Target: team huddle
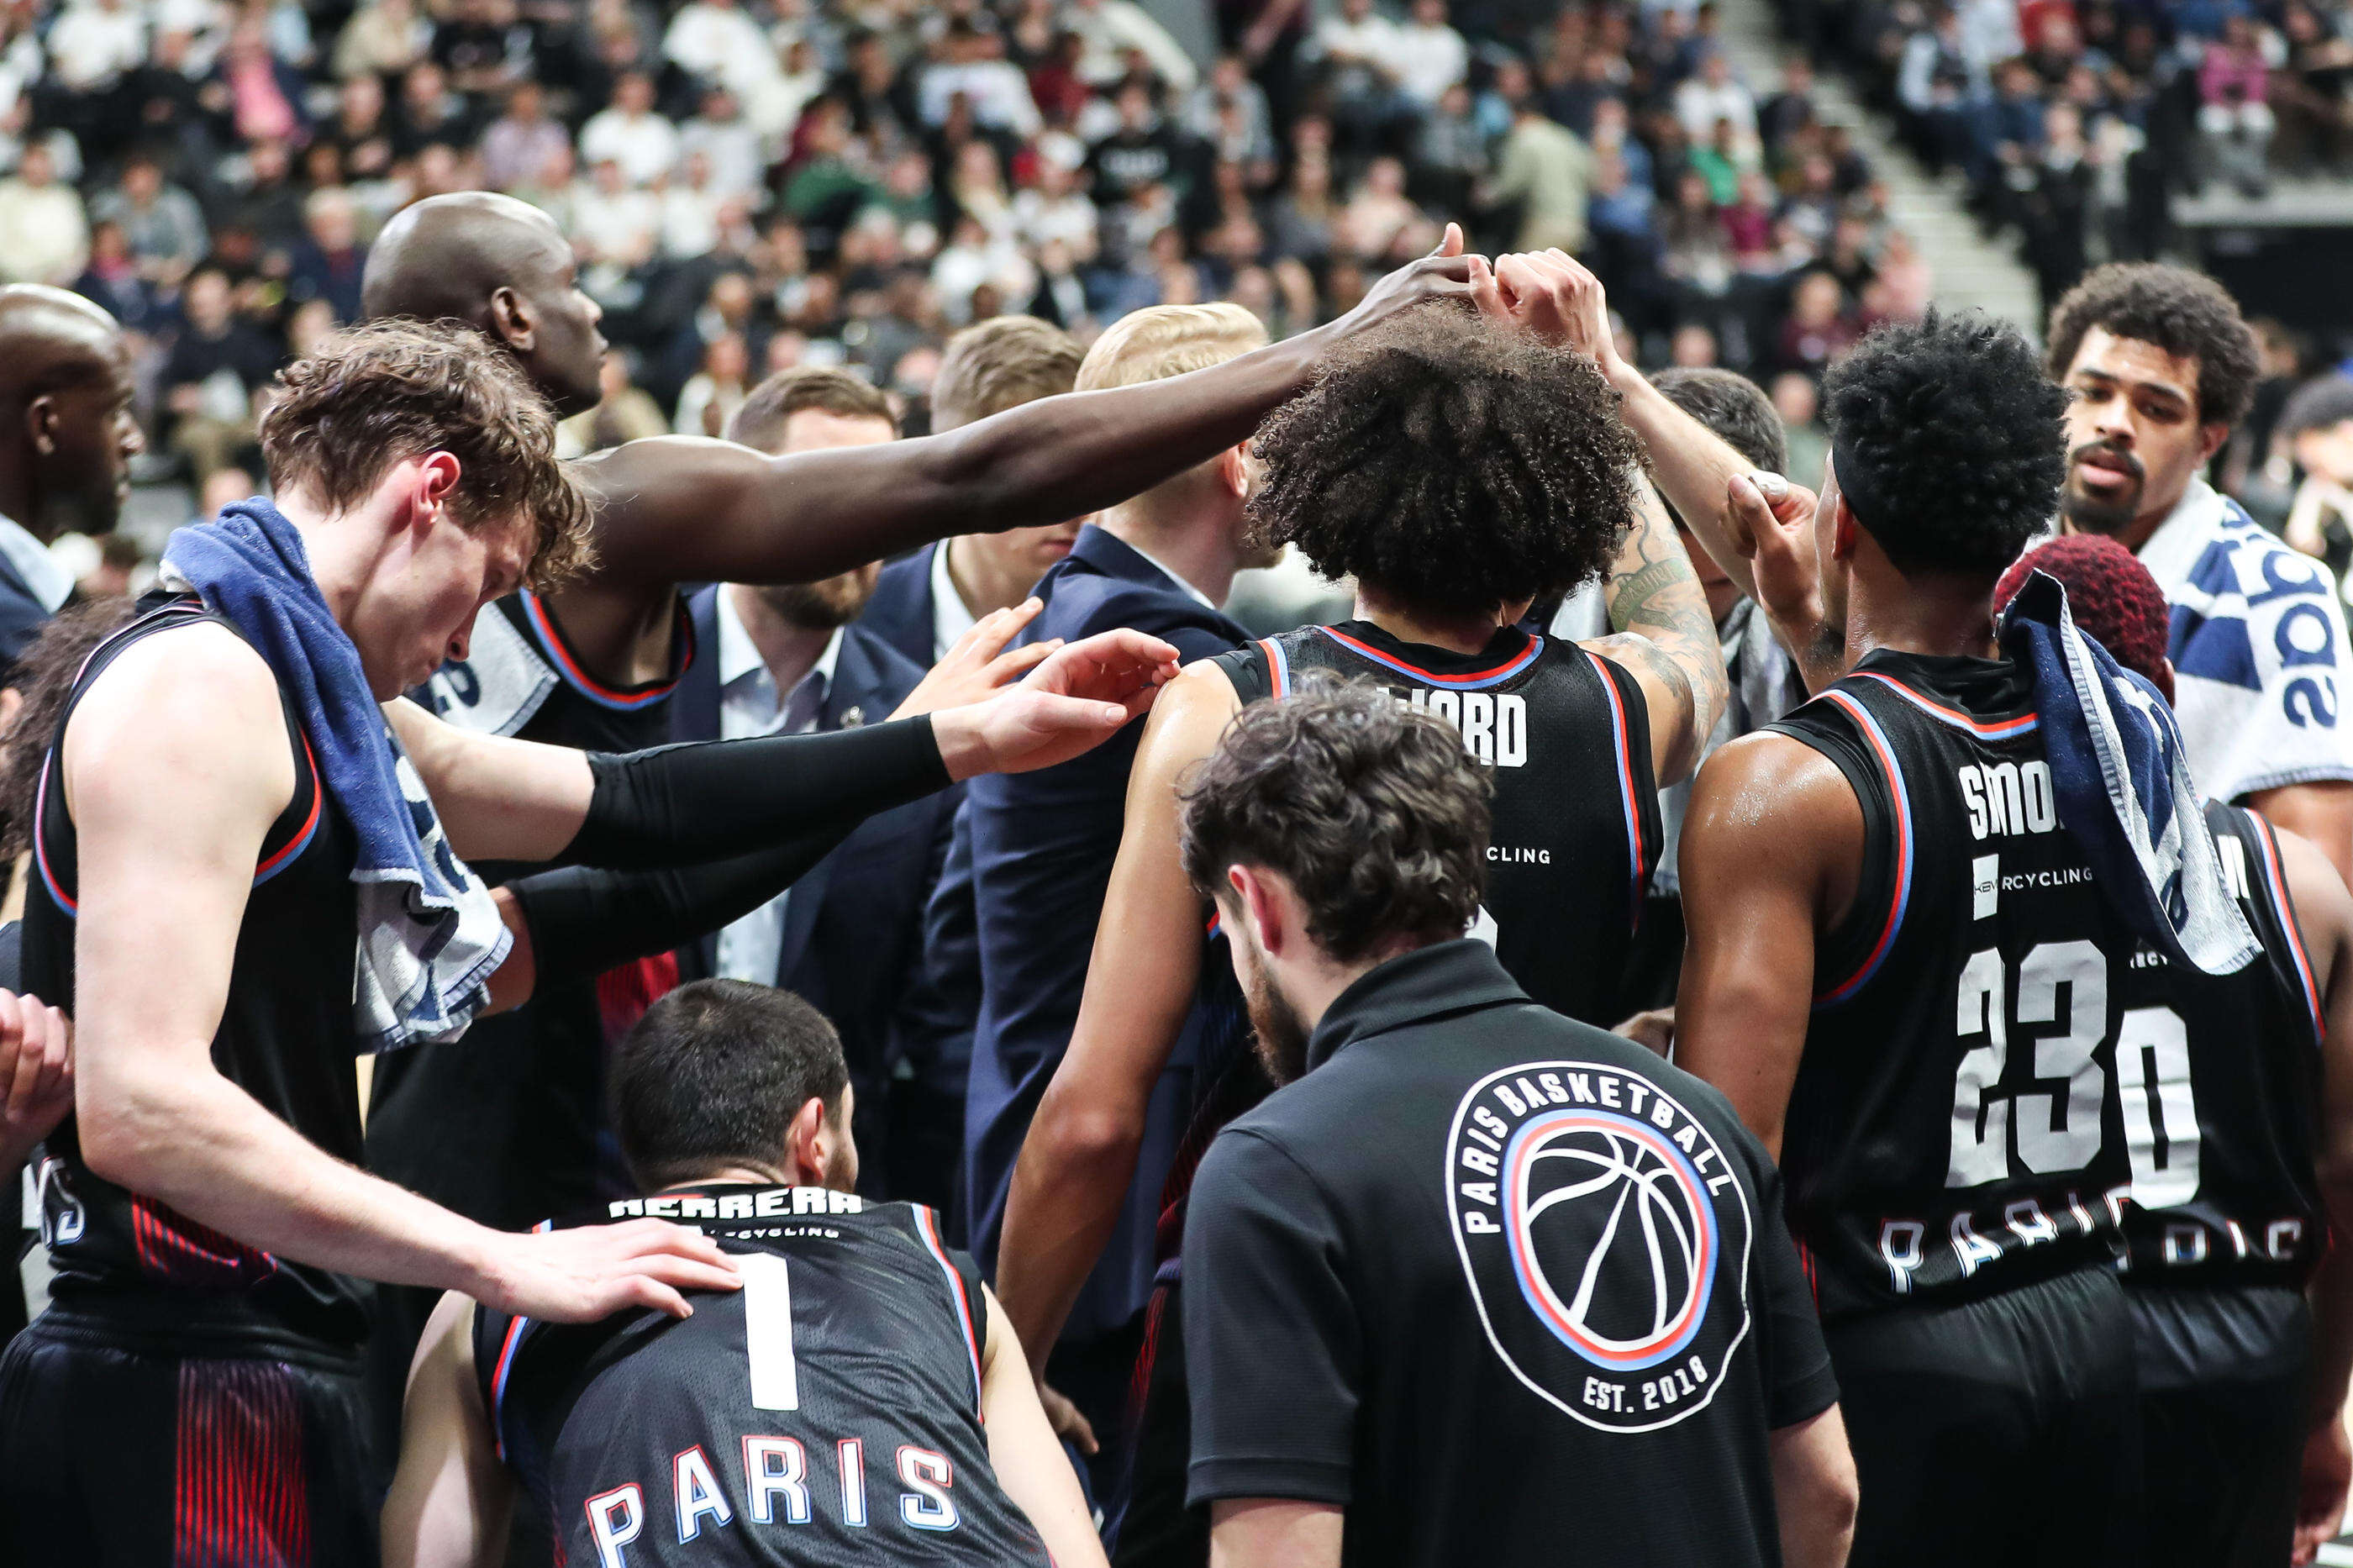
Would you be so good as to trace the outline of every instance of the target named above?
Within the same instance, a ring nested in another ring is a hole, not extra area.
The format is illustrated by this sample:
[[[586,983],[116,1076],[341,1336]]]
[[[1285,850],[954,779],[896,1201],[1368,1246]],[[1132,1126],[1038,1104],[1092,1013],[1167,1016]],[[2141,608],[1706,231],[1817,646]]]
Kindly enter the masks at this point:
[[[2353,660],[2335,583],[2199,477],[2249,406],[2256,352],[2229,297],[2175,268],[2103,268],[2058,304],[2046,353],[1976,314],[1879,328],[1825,378],[1826,469],[1792,475],[1773,405],[1736,374],[1630,367],[1594,277],[1559,251],[1483,259],[1449,239],[1333,323],[1278,343],[1236,306],[1152,307],[1080,346],[1026,317],[985,321],[950,342],[923,438],[845,373],[782,372],[714,439],[656,437],[561,463],[554,422],[596,403],[603,340],[554,225],[508,198],[465,195],[407,208],[369,256],[365,323],[289,368],[261,432],[271,492],[175,534],[151,594],[67,607],[16,663],[0,801],[27,884],[12,991],[0,994],[0,1167],[26,1166],[52,1279],[0,1360],[0,1563],[122,1564],[1336,1563],[2128,1564],[2310,1563],[2344,1513],[2352,1306],[2353,907],[2353,752],[2337,727]],[[56,505],[109,506],[130,451],[127,360],[111,320],[70,295],[0,289],[0,389],[49,440],[26,470]],[[1356,595],[1351,618],[1255,637],[1227,612],[1239,574],[1289,552]]]

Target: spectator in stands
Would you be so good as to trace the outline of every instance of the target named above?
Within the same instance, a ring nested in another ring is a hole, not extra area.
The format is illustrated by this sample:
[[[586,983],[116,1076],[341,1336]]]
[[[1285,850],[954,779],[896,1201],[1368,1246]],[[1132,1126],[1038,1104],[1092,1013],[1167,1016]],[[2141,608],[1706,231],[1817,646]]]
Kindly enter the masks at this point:
[[[346,82],[399,77],[426,56],[430,47],[433,28],[412,0],[368,0],[354,11],[338,37],[333,55],[333,73]]]
[[[505,113],[488,126],[480,143],[485,181],[493,188],[510,192],[537,183],[553,160],[569,150],[570,137],[564,126],[546,114],[544,90],[537,81],[526,79],[513,87],[508,94]]]
[[[71,93],[94,100],[143,61],[147,49],[147,19],[127,0],[74,0],[59,11],[47,36],[47,50],[55,85]]]
[[[182,309],[186,321],[164,360],[159,378],[172,422],[168,437],[171,449],[187,460],[199,487],[216,470],[232,463],[252,442],[255,430],[253,395],[267,385],[283,358],[276,345],[237,314],[228,277],[209,264],[192,272],[183,291]]]
[[[1675,116],[1694,142],[1716,140],[1719,125],[1730,124],[1733,145],[1741,160],[1753,158],[1759,136],[1755,101],[1747,88],[1731,75],[1730,62],[1719,49],[1706,55],[1699,75],[1685,80],[1676,89],[1673,100]]]
[[[687,382],[680,395],[675,427],[677,434],[718,437],[744,402],[749,388],[750,352],[743,335],[733,331],[721,334],[708,345],[701,370]]]
[[[304,205],[305,234],[292,247],[287,281],[289,297],[297,301],[321,300],[330,310],[332,324],[352,324],[361,318],[361,285],[366,257],[365,247],[359,242],[358,216],[350,195],[339,188],[314,190]]]
[[[89,237],[83,201],[74,187],[58,180],[54,153],[45,142],[30,142],[25,146],[15,175],[0,182],[0,283],[34,282],[66,287],[79,277],[89,257]]]
[[[600,367],[601,400],[596,407],[565,420],[558,429],[558,450],[569,459],[635,440],[670,433],[669,424],[650,395],[632,383],[632,354],[623,349],[607,353]]]
[[[210,247],[210,235],[201,209],[188,191],[166,183],[161,167],[153,156],[139,153],[126,162],[117,188],[91,203],[91,221],[117,224],[142,277],[164,289],[174,289]]]
[[[2198,69],[2198,125],[2216,166],[2251,196],[2261,195],[2268,184],[2267,160],[2275,121],[2268,101],[2269,70],[2253,17],[2234,13],[2223,22],[2221,39],[2206,47]]]
[[[144,334],[151,331],[164,306],[159,288],[142,270],[131,249],[121,224],[102,220],[91,226],[90,261],[73,285],[74,291],[108,310],[128,333]]]
[[[1413,0],[1409,19],[1397,29],[1399,86],[1408,100],[1424,115],[1435,110],[1446,94],[1467,81],[1470,48],[1461,34],[1448,21],[1447,0]]]
[[[1512,123],[1497,152],[1493,175],[1480,193],[1480,205],[1490,208],[1514,203],[1520,213],[1512,249],[1528,251],[1556,247],[1574,254],[1583,248],[1592,166],[1590,150],[1573,132],[1545,116],[1531,95],[1515,103]]]
[[[616,83],[611,105],[591,117],[581,128],[579,153],[592,167],[610,161],[629,186],[643,187],[670,174],[679,160],[679,133],[672,122],[656,111],[654,80],[642,70],[625,72]]]

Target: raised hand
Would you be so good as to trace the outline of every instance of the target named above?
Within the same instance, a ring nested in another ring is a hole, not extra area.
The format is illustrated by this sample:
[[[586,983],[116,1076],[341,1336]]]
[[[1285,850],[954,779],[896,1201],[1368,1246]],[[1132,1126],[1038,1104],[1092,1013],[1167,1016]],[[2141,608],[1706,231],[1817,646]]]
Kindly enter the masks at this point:
[[[1499,258],[1494,264],[1495,282],[1510,318],[1544,342],[1585,355],[1614,381],[1626,367],[1619,356],[1603,286],[1588,268],[1557,248],[1542,252],[1518,253]]]
[[[58,1009],[44,1005],[37,998],[0,990],[0,1171],[12,1170],[26,1160],[34,1147],[58,1125],[74,1103],[70,1024]]]
[[[1006,645],[1040,612],[1043,602],[1032,596],[1019,605],[990,612],[962,635],[891,716],[896,720],[985,700],[1028,673],[1062,646],[1061,639],[1052,639],[1006,651]]]
[[[934,735],[951,777],[962,779],[984,773],[1018,773],[1050,766],[1090,751],[1148,710],[1161,687],[1176,674],[1176,648],[1163,641],[1131,629],[1103,632],[1056,650],[1018,684],[980,702],[934,713]]]
[[[735,1290],[742,1283],[735,1265],[712,1240],[694,1229],[652,1218],[611,1225],[499,1237],[498,1249],[487,1266],[482,1287],[471,1292],[484,1303],[512,1314],[555,1321],[593,1321],[625,1309],[649,1308],[681,1319],[692,1314],[683,1290]]]
[[[1331,342],[1337,342],[1371,329],[1416,306],[1432,300],[1451,300],[1476,306],[1480,302],[1475,284],[1486,271],[1485,258],[1463,254],[1464,238],[1458,224],[1449,223],[1440,245],[1429,255],[1406,265],[1377,280],[1356,307],[1331,325]]]

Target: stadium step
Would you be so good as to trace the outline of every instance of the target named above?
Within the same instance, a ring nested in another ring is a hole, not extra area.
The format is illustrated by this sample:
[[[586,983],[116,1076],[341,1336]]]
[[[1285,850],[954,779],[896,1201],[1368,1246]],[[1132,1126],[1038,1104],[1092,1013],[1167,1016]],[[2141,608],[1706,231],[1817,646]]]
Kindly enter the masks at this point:
[[[1850,126],[1856,145],[1887,185],[1891,214],[1896,225],[1910,234],[1934,269],[1934,297],[1940,307],[1981,309],[2016,323],[2038,342],[2042,323],[2032,273],[2017,259],[2007,240],[1987,240],[1964,205],[1960,176],[1931,176],[1894,136],[1890,124],[1861,105],[1841,76],[1827,70],[1818,74],[1815,100],[1824,121]],[[1769,0],[1720,0],[1722,44],[1736,72],[1761,100],[1778,88],[1784,62],[1799,52],[1778,36]]]

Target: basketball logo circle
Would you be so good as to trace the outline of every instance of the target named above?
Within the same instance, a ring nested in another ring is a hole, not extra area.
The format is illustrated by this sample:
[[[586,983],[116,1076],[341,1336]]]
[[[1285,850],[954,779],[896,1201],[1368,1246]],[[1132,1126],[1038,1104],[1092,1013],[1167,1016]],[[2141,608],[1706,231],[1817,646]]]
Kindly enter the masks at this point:
[[[1580,1421],[1610,1430],[1643,1431],[1682,1420],[1711,1402],[1725,1364],[1749,1327],[1745,1283],[1752,1226],[1746,1193],[1709,1131],[1646,1076],[1598,1063],[1561,1061],[1515,1068],[1482,1080],[1459,1105],[1449,1146],[1448,1192],[1457,1246],[1492,1346],[1522,1383]]]
[[[1514,1133],[1504,1157],[1508,1195],[1503,1210],[1514,1271],[1531,1309],[1570,1349],[1599,1365],[1633,1371],[1662,1362],[1689,1345],[1704,1319],[1718,1239],[1715,1210],[1689,1159],[1654,1130],[1619,1112],[1565,1110],[1531,1119]],[[1567,1258],[1580,1265],[1573,1279],[1556,1281],[1547,1274],[1547,1253],[1535,1243],[1538,1226],[1559,1210],[1554,1226],[1587,1238]]]

